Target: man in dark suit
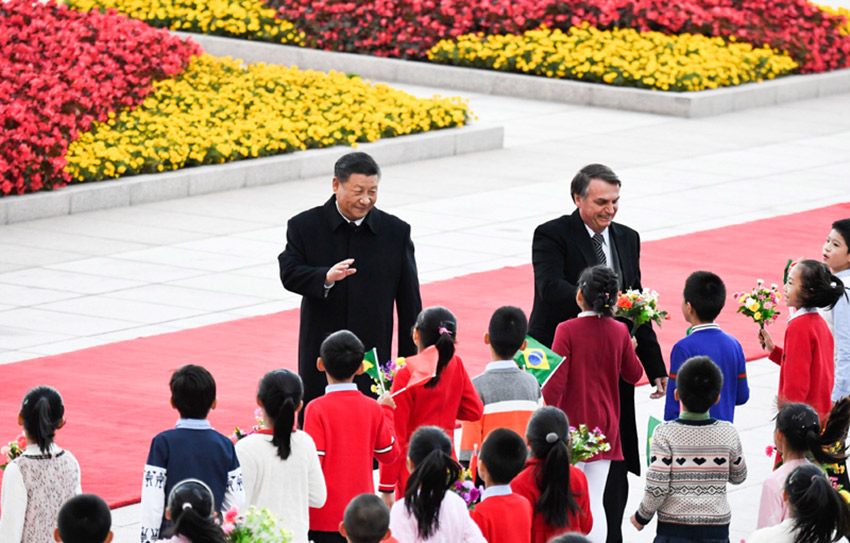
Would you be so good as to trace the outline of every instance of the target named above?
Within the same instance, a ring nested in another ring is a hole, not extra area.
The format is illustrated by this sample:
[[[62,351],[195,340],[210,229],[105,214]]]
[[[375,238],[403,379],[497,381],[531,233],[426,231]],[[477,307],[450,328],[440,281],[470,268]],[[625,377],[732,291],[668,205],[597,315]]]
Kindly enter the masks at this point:
[[[304,383],[304,404],[323,394],[327,381],[316,365],[321,343],[332,332],[346,328],[356,334],[367,349],[377,348],[380,362],[390,360],[394,322],[393,309],[395,303],[398,315],[398,356],[407,356],[417,353],[410,332],[421,307],[418,278],[409,224],[374,207],[377,197],[381,169],[367,153],[355,152],[341,157],[336,163],[332,184],[334,195],[322,206],[305,211],[291,218],[288,223],[286,249],[279,255],[280,277],[285,288],[302,296],[299,341],[299,373]],[[361,391],[371,395],[371,378],[361,374],[355,381]]]
[[[556,328],[559,323],[577,316],[580,311],[576,301],[577,283],[580,273],[586,268],[600,263],[611,267],[620,276],[620,289],[641,289],[640,256],[640,240],[637,232],[613,221],[618,208],[621,182],[609,167],[598,164],[591,164],[581,169],[572,181],[571,195],[577,207],[576,211],[540,225],[534,232],[532,251],[535,284],[534,301],[529,326],[529,335],[546,345],[551,346]],[[612,462],[605,490],[605,509],[608,520],[607,543],[618,543],[622,541],[621,525],[628,494],[627,470],[640,476],[640,464],[635,416],[634,386],[620,380],[620,430],[624,461]],[[650,380],[656,387],[651,398],[665,397],[667,373],[655,333],[650,324],[645,324],[636,331],[637,346],[636,352]]]

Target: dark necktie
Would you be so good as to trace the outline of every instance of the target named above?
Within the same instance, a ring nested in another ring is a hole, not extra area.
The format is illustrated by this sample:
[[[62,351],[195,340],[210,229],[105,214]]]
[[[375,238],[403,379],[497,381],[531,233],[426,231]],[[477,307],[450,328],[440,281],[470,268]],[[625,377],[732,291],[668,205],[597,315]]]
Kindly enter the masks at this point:
[[[357,229],[357,225],[356,222],[352,221],[347,222],[347,226],[352,232],[356,230]]]
[[[592,238],[592,240],[597,258],[599,265],[607,265],[607,260],[604,253],[603,248],[604,237],[599,233],[595,233]]]

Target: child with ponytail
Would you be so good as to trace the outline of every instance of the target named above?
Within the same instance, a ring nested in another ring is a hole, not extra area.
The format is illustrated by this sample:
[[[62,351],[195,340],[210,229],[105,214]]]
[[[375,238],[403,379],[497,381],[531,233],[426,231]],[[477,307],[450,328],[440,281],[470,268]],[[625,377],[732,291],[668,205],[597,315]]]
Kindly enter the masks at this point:
[[[435,306],[424,309],[418,316],[413,331],[413,338],[420,352],[433,345],[439,354],[435,377],[423,386],[410,388],[395,396],[394,426],[397,442],[403,453],[396,462],[380,466],[380,483],[379,488],[386,503],[391,506],[394,494],[399,497],[405,491],[408,474],[405,463],[407,445],[414,431],[421,426],[431,425],[440,427],[449,435],[453,435],[456,421],[477,421],[483,416],[483,402],[473,385],[460,357],[455,354],[455,345],[457,334],[457,319],[447,308]],[[402,390],[410,380],[411,374],[407,367],[402,367],[396,374],[392,387],[392,393]]]
[[[642,367],[637,357],[626,325],[612,318],[618,290],[618,275],[607,266],[594,266],[584,270],[579,278],[576,302],[582,310],[577,317],[558,324],[551,349],[565,358],[542,387],[545,404],[560,408],[574,424],[585,424],[590,428],[599,428],[611,446],[610,450],[600,453],[587,462],[580,462],[577,466],[586,475],[593,517],[597,519],[588,538],[595,543],[605,543],[607,536],[607,526],[603,498],[611,462],[624,460],[619,432],[620,402],[619,382],[621,378],[628,383],[636,384],[642,376]],[[568,386],[569,383],[582,383],[582,386]]]
[[[42,543],[53,540],[58,513],[64,502],[73,496],[81,493],[80,470],[78,462],[70,452],[55,445],[54,440],[56,431],[65,425],[63,400],[58,391],[50,386],[39,386],[30,390],[24,397],[17,421],[23,428],[28,445],[21,455],[6,466],[3,477],[0,505],[0,540],[4,543]]]
[[[784,349],[774,343],[769,333],[765,329],[759,330],[759,339],[768,351],[770,360],[781,366],[778,396],[780,405],[789,402],[799,402],[811,405],[822,418],[829,412],[832,404],[831,396],[834,382],[834,340],[827,324],[818,312],[818,308],[832,308],[844,294],[844,286],[841,279],[832,274],[824,263],[811,260],[802,260],[790,270],[784,289],[786,305],[791,309],[796,310],[790,318],[785,332]]]
[[[783,496],[784,485],[790,473],[799,466],[810,464],[807,455],[811,456],[816,462],[823,464],[831,464],[843,462],[847,457],[841,452],[830,452],[830,447],[837,442],[842,442],[850,424],[850,398],[844,398],[834,405],[822,428],[818,414],[810,405],[799,403],[789,403],[782,406],[777,414],[774,438],[776,449],[783,459],[783,464],[770,474],[763,483],[757,528],[763,528],[776,525],[788,518],[789,512]]]
[[[525,437],[532,454],[527,466],[510,484],[512,491],[528,499],[534,510],[531,538],[532,543],[545,543],[555,536],[568,532],[590,533],[594,522],[589,501],[587,480],[583,472],[570,464],[569,453],[569,421],[563,411],[552,405],[537,410],[529,421]]]
[[[167,531],[169,538],[159,540],[160,543],[227,543],[228,539],[218,521],[215,511],[213,493],[207,485],[198,479],[186,479],[177,483],[172,489],[169,495],[167,504],[166,515],[171,521],[170,527]]]
[[[789,516],[780,524],[755,531],[747,540],[748,543],[831,543],[845,537],[850,537],[850,506],[834,487],[820,467],[810,464],[805,464],[795,468],[787,478],[783,494],[788,506]]]
[[[293,543],[307,543],[309,526],[309,507],[323,507],[327,495],[325,482],[314,441],[308,434],[295,428],[295,416],[302,407],[303,387],[300,376],[284,368],[268,372],[260,381],[257,394],[257,402],[263,414],[263,428],[237,442],[235,448],[241,466],[247,506],[265,508],[282,520],[282,525],[293,534]]]
[[[422,426],[411,435],[406,462],[411,474],[407,480],[403,498],[393,505],[390,515],[390,529],[393,536],[401,543],[487,543],[478,527],[469,515],[465,501],[449,489],[458,478],[461,468],[453,456],[452,442],[441,428],[430,426]]]

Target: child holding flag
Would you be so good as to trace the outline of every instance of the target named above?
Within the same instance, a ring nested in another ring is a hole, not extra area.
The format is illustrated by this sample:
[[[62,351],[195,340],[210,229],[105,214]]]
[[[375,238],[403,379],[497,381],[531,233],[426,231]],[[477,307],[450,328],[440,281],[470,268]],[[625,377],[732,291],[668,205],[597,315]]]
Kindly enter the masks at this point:
[[[310,402],[306,408],[304,430],[313,438],[327,485],[327,497],[323,507],[310,509],[309,517],[310,529],[308,538],[316,543],[345,543],[345,539],[338,531],[347,504],[359,494],[374,492],[372,459],[376,458],[380,462],[393,462],[399,453],[392,427],[392,399],[384,395],[376,401],[360,392],[353,381],[355,376],[362,372],[364,349],[362,342],[349,330],[340,330],[327,337],[321,345],[317,368],[326,373],[328,384],[324,395]]]
[[[394,492],[403,495],[408,477],[405,461],[410,437],[419,426],[438,426],[452,436],[456,420],[476,421],[483,416],[483,404],[455,350],[457,328],[456,317],[446,308],[435,306],[424,310],[418,315],[413,331],[413,338],[421,355],[407,359],[407,364],[399,370],[393,381],[391,392],[396,404],[394,423],[397,443],[401,453],[398,460],[394,463],[380,466],[380,480],[379,489],[385,502],[390,506],[394,501]],[[437,356],[427,356],[432,353]]]

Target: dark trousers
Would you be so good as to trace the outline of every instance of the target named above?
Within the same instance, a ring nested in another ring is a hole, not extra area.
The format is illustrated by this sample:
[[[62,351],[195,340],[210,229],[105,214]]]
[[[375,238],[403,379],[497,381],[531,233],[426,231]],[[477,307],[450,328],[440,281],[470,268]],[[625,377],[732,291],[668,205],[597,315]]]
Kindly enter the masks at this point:
[[[612,461],[610,467],[604,492],[603,501],[607,522],[607,536],[606,543],[623,543],[622,526],[626,504],[628,499],[628,473],[626,461]],[[594,522],[601,522],[603,519],[594,519]]]
[[[338,532],[332,532],[316,531],[310,530],[308,533],[308,539],[314,543],[347,543],[346,539]]]

